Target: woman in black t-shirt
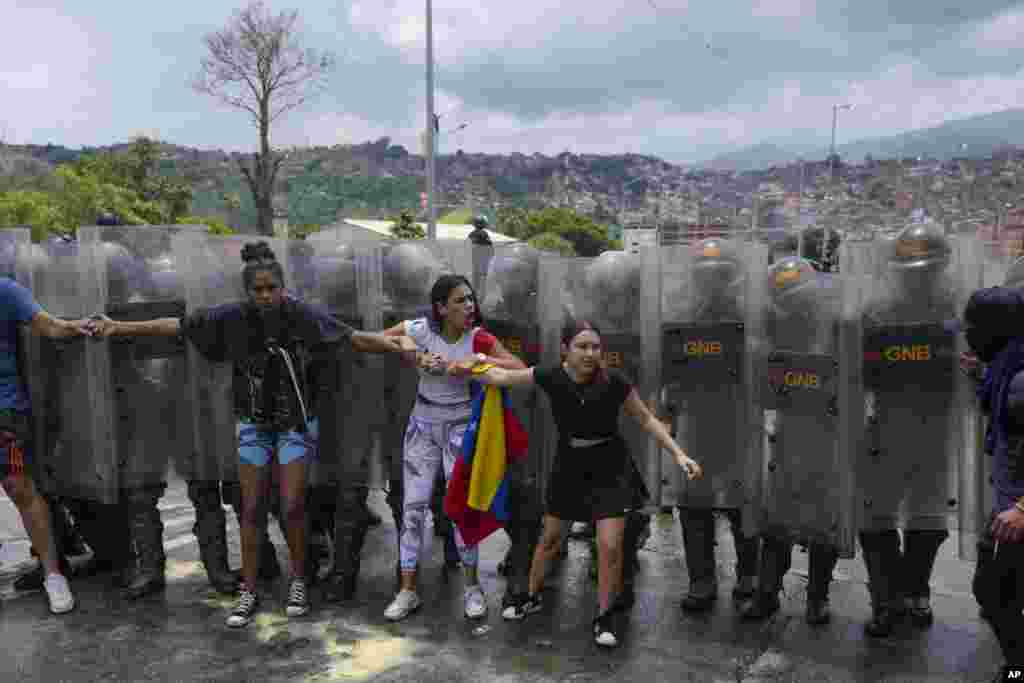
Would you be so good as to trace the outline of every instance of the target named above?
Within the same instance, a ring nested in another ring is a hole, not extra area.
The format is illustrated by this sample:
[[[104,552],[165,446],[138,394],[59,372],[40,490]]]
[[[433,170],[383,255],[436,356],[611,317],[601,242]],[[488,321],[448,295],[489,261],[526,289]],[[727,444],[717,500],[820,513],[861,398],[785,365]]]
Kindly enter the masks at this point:
[[[643,483],[617,427],[622,408],[672,454],[691,480],[701,476],[701,468],[674,441],[663,424],[648,409],[635,390],[624,378],[601,368],[601,334],[591,323],[570,321],[562,331],[563,363],[559,366],[509,370],[494,367],[473,378],[485,384],[512,387],[539,386],[548,394],[559,435],[557,454],[549,480],[543,538],[534,555],[530,573],[529,597],[522,609],[524,615],[540,610],[540,592],[548,564],[558,553],[566,521],[595,521],[597,526],[599,565],[599,615],[593,624],[596,643],[613,648],[618,642],[611,609],[622,588],[622,548],[626,511],[638,506]],[[453,366],[451,372],[465,375],[480,359],[472,359]]]

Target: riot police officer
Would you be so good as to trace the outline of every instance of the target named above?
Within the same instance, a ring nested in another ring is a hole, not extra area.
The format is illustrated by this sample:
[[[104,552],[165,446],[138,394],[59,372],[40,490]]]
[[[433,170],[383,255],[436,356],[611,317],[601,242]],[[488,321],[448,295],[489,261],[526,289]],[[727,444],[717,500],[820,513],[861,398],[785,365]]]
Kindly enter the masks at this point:
[[[762,620],[774,614],[780,607],[779,593],[791,565],[793,545],[798,542],[809,549],[809,576],[805,619],[810,625],[829,622],[828,591],[833,571],[838,559],[838,549],[822,528],[829,517],[828,508],[835,505],[828,488],[818,483],[836,476],[830,454],[836,445],[837,435],[833,425],[818,414],[798,409],[777,409],[775,419],[770,471],[780,468],[780,478],[770,480],[769,507],[762,512],[761,553],[758,586],[755,597],[741,607],[740,614],[746,620]],[[769,270],[770,304],[765,311],[764,356],[812,354],[836,358],[838,343],[838,310],[830,298],[829,275],[818,272],[809,261],[789,255],[777,261]]]
[[[672,399],[678,397],[685,400],[686,438],[680,441],[691,452],[716,454],[706,459],[705,478],[680,485],[677,502],[690,585],[680,607],[688,611],[708,610],[717,598],[718,585],[715,556],[715,511],[723,513],[730,523],[737,555],[737,582],[732,594],[735,600],[746,600],[753,597],[757,573],[758,538],[743,533],[741,514],[744,491],[743,481],[747,455],[743,436],[748,432],[744,383],[752,381],[741,366],[729,372],[720,358],[687,358],[693,376],[681,376],[679,385],[666,387],[670,415],[679,411]],[[717,338],[726,356],[742,361],[745,355],[743,287],[746,269],[740,250],[729,240],[708,238],[693,246],[689,288],[681,317],[687,322],[680,332],[701,337]],[[666,326],[672,313],[664,311]]]
[[[951,492],[947,490],[947,475],[956,469],[955,450],[949,445],[958,442],[955,383],[959,376],[952,363],[955,341],[948,325],[958,317],[956,296],[948,271],[951,265],[952,245],[938,227],[920,223],[903,229],[893,242],[880,244],[885,273],[871,280],[880,291],[868,304],[863,319],[866,349],[865,382],[874,407],[869,420],[870,443],[860,479],[871,484],[872,490],[862,492],[870,504],[860,536],[874,613],[864,629],[869,636],[889,636],[898,618],[905,614],[913,625],[924,628],[932,623],[929,582],[938,551],[948,536],[946,515]],[[911,365],[906,362],[886,364],[882,353],[895,345],[904,348],[929,348],[928,358]],[[898,525],[903,521],[902,552]],[[927,421],[912,418],[918,415],[928,415]],[[918,368],[922,371],[912,376],[906,373]]]

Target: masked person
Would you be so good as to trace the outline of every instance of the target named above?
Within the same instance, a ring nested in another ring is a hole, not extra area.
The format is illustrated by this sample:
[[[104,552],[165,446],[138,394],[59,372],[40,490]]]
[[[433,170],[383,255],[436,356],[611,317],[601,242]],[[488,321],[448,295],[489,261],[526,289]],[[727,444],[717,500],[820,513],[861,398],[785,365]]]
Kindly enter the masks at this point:
[[[992,457],[992,478],[994,501],[990,526],[978,544],[973,590],[982,612],[982,617],[995,632],[1007,666],[1024,667],[1024,517],[1024,326],[1019,322],[1024,314],[1024,293],[1017,289],[995,287],[981,290],[971,296],[964,313],[965,333],[968,344],[979,360],[987,365],[978,389],[980,405],[990,418],[984,444],[985,451]]]
[[[185,336],[203,355],[215,362],[231,361],[235,367],[233,389],[239,446],[242,519],[242,584],[237,605],[226,620],[229,627],[242,627],[250,622],[259,604],[256,586],[266,516],[265,503],[268,493],[269,467],[276,453],[280,477],[281,517],[291,558],[291,576],[286,613],[291,617],[306,615],[310,611],[306,585],[306,461],[315,456],[318,434],[316,357],[340,351],[332,346],[349,342],[356,351],[379,353],[409,351],[414,348],[411,340],[352,330],[322,309],[285,296],[283,269],[265,241],[245,246],[240,256],[245,264],[242,274],[248,301],[194,311],[184,318],[168,318],[139,322],[122,322],[104,318],[95,324],[102,336]]]
[[[623,552],[626,512],[643,502],[646,488],[617,426],[623,410],[640,423],[643,429],[656,439],[661,447],[671,452],[691,480],[701,476],[701,467],[674,442],[663,423],[650,413],[636,391],[620,374],[602,369],[600,331],[587,321],[568,321],[561,334],[563,364],[553,367],[536,367],[520,370],[493,368],[473,377],[478,381],[496,386],[519,387],[539,386],[548,395],[558,432],[558,450],[549,481],[542,539],[535,552],[531,568],[528,600],[523,609],[528,614],[541,610],[541,592],[548,563],[559,554],[566,521],[592,521],[597,529],[599,564],[599,605],[593,628],[596,644],[611,648],[619,644],[619,628],[614,617],[616,598],[622,591]],[[482,356],[451,368],[453,374],[470,373],[475,363],[484,364],[489,360]]]
[[[406,335],[414,340],[418,348],[416,360],[420,375],[416,399],[405,434],[402,458],[402,507],[400,529],[400,590],[385,611],[385,617],[392,621],[402,620],[421,606],[417,589],[417,570],[426,532],[425,515],[433,500],[437,471],[443,469],[445,481],[449,481],[471,417],[472,403],[466,379],[446,376],[448,364],[473,358],[473,354],[484,354],[502,367],[515,370],[526,366],[505,348],[498,340],[483,328],[473,287],[464,276],[444,275],[435,282],[430,292],[431,316],[403,321],[384,332],[389,335]],[[456,528],[455,539],[463,567],[465,582],[464,600],[465,616],[470,619],[485,616],[487,607],[477,572],[478,554],[476,547],[467,547]]]
[[[0,278],[0,305],[3,315],[0,331],[0,478],[3,488],[18,510],[45,575],[42,582],[49,601],[50,611],[55,614],[67,613],[75,607],[75,601],[65,575],[69,570],[67,563],[57,550],[54,535],[54,523],[50,506],[37,489],[31,474],[33,450],[32,412],[19,351],[19,325],[28,325],[31,334],[52,339],[66,339],[93,334],[88,321],[66,321],[55,318],[42,309],[28,290],[9,278]],[[63,514],[59,507],[54,506],[54,514]]]

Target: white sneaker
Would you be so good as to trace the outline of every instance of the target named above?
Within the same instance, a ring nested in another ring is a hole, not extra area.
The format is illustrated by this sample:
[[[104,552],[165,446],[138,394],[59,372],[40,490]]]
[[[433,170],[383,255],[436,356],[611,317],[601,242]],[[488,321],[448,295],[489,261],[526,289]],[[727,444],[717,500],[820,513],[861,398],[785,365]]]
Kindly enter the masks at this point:
[[[406,618],[410,614],[418,609],[421,605],[421,600],[416,592],[409,590],[401,590],[392,602],[386,609],[384,614],[385,618],[391,621],[399,621]]]
[[[466,589],[464,594],[465,616],[470,619],[475,619],[483,617],[487,611],[487,606],[484,594],[479,585],[475,585]]]
[[[63,575],[57,574],[50,574],[45,579],[44,586],[49,602],[50,611],[54,614],[61,614],[69,612],[75,608],[75,601],[67,580]]]

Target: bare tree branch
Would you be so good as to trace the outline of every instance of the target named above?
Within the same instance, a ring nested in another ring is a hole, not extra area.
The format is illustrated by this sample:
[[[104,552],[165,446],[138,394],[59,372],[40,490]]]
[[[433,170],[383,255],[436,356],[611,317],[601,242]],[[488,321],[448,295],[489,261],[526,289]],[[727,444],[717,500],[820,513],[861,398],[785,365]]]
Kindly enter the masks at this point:
[[[236,12],[225,27],[204,37],[207,54],[201,61],[199,73],[192,80],[194,91],[213,97],[222,103],[249,114],[259,133],[259,149],[253,158],[252,169],[240,159],[238,163],[253,195],[259,215],[260,230],[266,234],[272,233],[272,197],[278,171],[286,156],[273,152],[269,140],[271,124],[286,113],[301,106],[325,90],[327,78],[337,62],[330,52],[302,48],[298,28],[299,13],[296,9],[273,15],[262,0],[255,0]]]

